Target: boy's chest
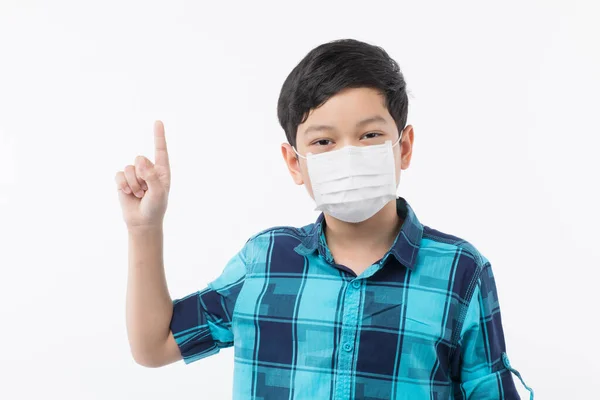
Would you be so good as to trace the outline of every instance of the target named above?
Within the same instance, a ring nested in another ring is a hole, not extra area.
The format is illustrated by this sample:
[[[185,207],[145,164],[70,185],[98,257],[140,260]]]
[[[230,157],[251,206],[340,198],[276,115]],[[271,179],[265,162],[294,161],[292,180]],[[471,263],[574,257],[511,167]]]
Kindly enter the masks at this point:
[[[237,360],[263,366],[276,365],[319,371],[332,370],[349,371],[385,379],[409,375],[415,380],[432,378],[432,373],[442,380],[447,380],[447,357],[458,307],[452,296],[438,289],[439,283],[428,285],[428,281],[399,264],[386,265],[368,278],[355,277],[319,259],[313,260],[306,258],[287,265],[257,265],[246,279],[237,301],[233,317],[233,328]]]

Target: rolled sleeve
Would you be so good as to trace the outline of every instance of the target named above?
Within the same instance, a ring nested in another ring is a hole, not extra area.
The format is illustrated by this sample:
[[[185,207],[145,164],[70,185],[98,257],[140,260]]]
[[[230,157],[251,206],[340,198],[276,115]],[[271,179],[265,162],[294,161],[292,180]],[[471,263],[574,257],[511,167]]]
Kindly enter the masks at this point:
[[[231,328],[233,312],[237,298],[245,280],[246,272],[246,264],[243,250],[231,258],[218,278],[213,281],[204,289],[190,294],[184,297],[173,300],[173,313],[170,325],[171,330],[182,355],[183,361],[187,364],[217,353],[223,348],[232,346],[234,342],[233,332]]]
[[[496,286],[490,263],[488,261],[483,267],[469,303],[462,327],[459,342],[460,383],[455,398],[472,399],[504,399],[509,400],[520,399],[513,380],[506,353],[506,347]]]

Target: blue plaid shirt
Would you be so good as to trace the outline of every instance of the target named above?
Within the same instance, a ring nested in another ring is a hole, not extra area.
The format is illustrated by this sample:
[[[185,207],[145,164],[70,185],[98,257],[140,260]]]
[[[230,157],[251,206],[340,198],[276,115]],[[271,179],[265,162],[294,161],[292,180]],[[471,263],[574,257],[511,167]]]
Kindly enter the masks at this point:
[[[204,289],[173,301],[174,308],[170,327],[186,364],[217,353],[220,349],[233,346],[235,350],[233,399],[432,399],[519,399],[511,373],[521,376],[510,365],[507,357],[497,293],[490,262],[467,241],[422,225],[405,199],[400,197],[396,200],[398,215],[405,220],[395,241],[385,256],[358,276],[349,268],[335,263],[325,240],[323,214],[312,224],[302,227],[275,227],[254,235],[226,265],[221,275]]]

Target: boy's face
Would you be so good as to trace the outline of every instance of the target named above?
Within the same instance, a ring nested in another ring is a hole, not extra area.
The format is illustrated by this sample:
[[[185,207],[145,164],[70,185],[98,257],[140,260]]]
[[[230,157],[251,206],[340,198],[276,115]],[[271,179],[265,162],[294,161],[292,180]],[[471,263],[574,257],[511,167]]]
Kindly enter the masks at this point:
[[[306,121],[297,127],[296,150],[305,157],[309,153],[321,153],[325,151],[337,150],[347,145],[362,146],[373,144],[380,144],[390,139],[394,144],[398,139],[399,133],[394,120],[385,107],[385,98],[373,88],[348,88],[331,97],[321,107],[311,110]],[[307,159],[297,158],[290,144],[282,143],[282,153],[294,181],[298,185],[305,184],[310,196],[314,198],[307,167]],[[396,172],[396,186],[399,182],[401,169],[407,169],[410,163],[414,133],[411,125],[406,125],[401,142],[393,148]],[[380,117],[373,121],[361,124],[362,121],[374,117]]]

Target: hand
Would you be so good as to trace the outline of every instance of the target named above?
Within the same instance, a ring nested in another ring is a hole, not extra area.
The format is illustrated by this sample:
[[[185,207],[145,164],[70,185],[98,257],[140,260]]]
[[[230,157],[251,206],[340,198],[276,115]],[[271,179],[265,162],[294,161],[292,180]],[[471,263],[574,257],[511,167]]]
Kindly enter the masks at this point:
[[[133,165],[127,165],[124,170],[117,172],[115,178],[124,220],[128,229],[145,228],[161,228],[168,201],[168,195],[170,188],[170,169],[165,136],[163,123],[158,120],[154,122],[155,165],[145,156],[137,156]]]

